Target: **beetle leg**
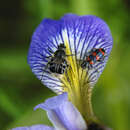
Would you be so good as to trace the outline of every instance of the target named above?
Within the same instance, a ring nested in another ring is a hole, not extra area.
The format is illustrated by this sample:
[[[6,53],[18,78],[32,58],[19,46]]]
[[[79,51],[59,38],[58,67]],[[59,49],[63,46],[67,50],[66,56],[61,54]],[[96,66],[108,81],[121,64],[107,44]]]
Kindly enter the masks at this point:
[[[47,50],[52,54],[55,53],[50,49]]]
[[[48,69],[49,63],[49,61],[45,67],[45,70],[44,68],[40,79],[42,82],[43,74],[44,74],[46,69]]]
[[[53,56],[47,56],[44,58],[48,59],[52,57]]]

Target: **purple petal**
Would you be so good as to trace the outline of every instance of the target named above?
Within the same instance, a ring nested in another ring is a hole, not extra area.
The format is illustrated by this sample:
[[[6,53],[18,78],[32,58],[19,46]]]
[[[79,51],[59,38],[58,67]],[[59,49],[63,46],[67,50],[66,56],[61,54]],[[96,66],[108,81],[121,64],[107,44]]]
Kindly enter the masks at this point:
[[[32,37],[31,45],[30,46],[28,57],[28,62],[32,70],[32,71],[44,84],[45,85],[54,91],[58,93],[60,91],[62,91],[61,84],[61,82],[57,78],[52,76],[48,70],[47,71],[46,65],[48,61],[46,58],[47,56],[51,56],[50,52],[48,50],[54,51],[53,52],[57,50],[57,46],[59,43],[57,42],[63,43],[63,41],[61,39],[59,33],[60,35],[61,27],[61,23],[59,21],[55,21],[50,19],[44,19],[35,31]]]
[[[67,101],[67,93],[64,93],[60,95],[49,99],[45,101],[45,103],[40,104],[35,107],[35,109],[40,108],[41,108],[47,111],[48,116],[50,120],[53,124],[55,128],[61,130],[59,129],[76,130],[86,130],[86,126],[87,127],[84,120],[81,115],[79,111],[75,108],[71,102]]]
[[[66,37],[68,39],[70,48],[72,53],[74,54],[76,53],[80,53],[76,55],[77,59],[82,60],[85,58],[86,54],[92,50],[94,48],[104,48],[106,53],[106,58],[105,56],[104,62],[97,62],[94,67],[93,69],[89,70],[88,77],[88,79],[91,85],[91,82],[95,84],[103,70],[108,59],[108,57],[112,48],[113,41],[109,28],[105,22],[99,18],[95,16],[87,15],[89,16],[79,16],[71,14],[66,14],[62,19],[62,32],[63,40],[65,41]]]
[[[57,108],[65,102],[68,101],[67,93],[62,93],[64,94],[61,94],[52,98],[47,99],[44,103],[38,105],[33,109],[35,110],[39,108],[41,108],[47,111],[47,110],[56,109]]]
[[[106,56],[103,63],[101,62],[97,62],[92,70],[89,71],[88,75],[88,79],[91,85],[91,82],[96,83],[105,66],[106,63],[109,55],[112,48],[113,41],[112,38],[110,31],[106,23],[98,17],[89,15],[87,16],[79,16],[71,14],[67,14],[58,21],[54,20],[48,19],[43,20],[34,33],[32,37],[32,39],[29,51],[28,58],[28,62],[33,72],[42,82],[45,85],[52,90],[57,93],[62,93],[64,89],[60,86],[64,86],[63,85],[60,80],[56,76],[52,75],[46,66],[48,62],[47,56],[51,56],[52,55],[49,51],[50,49],[53,53],[57,50],[57,46],[62,43],[65,43],[66,39],[67,39],[70,48],[72,52],[72,54],[77,54],[76,56],[78,60],[83,60],[85,57],[86,53],[90,52],[93,48],[104,48],[106,52]]]
[[[32,125],[34,126],[26,127],[19,127],[11,129],[12,130],[56,130],[52,127],[51,127],[43,125]]]

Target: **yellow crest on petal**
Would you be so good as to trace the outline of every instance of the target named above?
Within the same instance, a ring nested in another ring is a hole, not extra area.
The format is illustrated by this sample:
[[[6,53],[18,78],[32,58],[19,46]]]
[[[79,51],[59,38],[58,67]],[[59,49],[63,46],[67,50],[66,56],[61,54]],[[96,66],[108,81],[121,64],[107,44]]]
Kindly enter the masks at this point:
[[[88,105],[90,108],[91,106],[87,100],[89,100],[89,96],[88,93],[90,92],[91,88],[87,82],[88,78],[87,78],[88,76],[87,75],[88,71],[82,69],[80,64],[81,64],[80,60],[78,60],[76,55],[79,55],[77,54],[72,54],[71,50],[69,45],[70,45],[68,41],[66,40],[65,39],[64,43],[66,47],[66,54],[70,56],[66,56],[69,66],[67,70],[62,77],[60,77],[61,82],[63,83],[62,88],[63,86],[63,92],[67,92],[69,97],[69,99],[78,109],[87,120],[89,120],[89,118],[85,117],[89,115],[90,119],[93,115],[93,113],[92,108],[88,109]]]

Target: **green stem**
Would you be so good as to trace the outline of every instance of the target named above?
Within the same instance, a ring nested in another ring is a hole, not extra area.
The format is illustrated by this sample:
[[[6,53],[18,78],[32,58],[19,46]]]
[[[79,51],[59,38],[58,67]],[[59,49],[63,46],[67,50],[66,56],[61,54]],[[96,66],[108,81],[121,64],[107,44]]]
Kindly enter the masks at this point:
[[[92,104],[92,99],[91,101],[92,95],[92,90],[94,89],[89,86],[87,85],[86,84],[84,88],[86,88],[86,91],[83,92],[83,96],[81,97],[82,99],[82,105],[83,103],[82,108],[83,115],[85,119],[88,124],[94,122],[98,122],[98,121],[95,115],[94,114]]]

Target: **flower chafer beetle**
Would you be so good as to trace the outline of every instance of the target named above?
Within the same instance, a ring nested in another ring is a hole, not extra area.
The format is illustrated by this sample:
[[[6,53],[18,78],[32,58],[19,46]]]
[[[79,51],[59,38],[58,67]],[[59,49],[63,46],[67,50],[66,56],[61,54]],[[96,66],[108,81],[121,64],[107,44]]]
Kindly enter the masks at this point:
[[[60,44],[59,44],[56,51],[54,52],[53,53],[50,49],[48,50],[52,55],[45,58],[49,59],[49,60],[44,70],[43,71],[41,78],[41,81],[43,76],[43,75],[46,70],[46,69],[50,69],[48,70],[52,73],[59,74],[64,74],[65,71],[66,73],[66,71],[69,66],[67,62],[66,57],[70,56],[74,56],[76,54],[72,54],[68,55],[66,53],[66,46],[62,43]]]
[[[58,48],[54,53],[54,57],[53,55],[48,63],[48,68],[50,71],[50,72],[59,74],[63,74],[66,69],[67,69],[68,65],[66,59],[66,55],[67,57],[65,50],[66,48],[64,44],[60,44],[59,46],[58,44]]]

